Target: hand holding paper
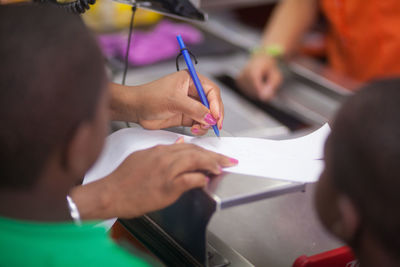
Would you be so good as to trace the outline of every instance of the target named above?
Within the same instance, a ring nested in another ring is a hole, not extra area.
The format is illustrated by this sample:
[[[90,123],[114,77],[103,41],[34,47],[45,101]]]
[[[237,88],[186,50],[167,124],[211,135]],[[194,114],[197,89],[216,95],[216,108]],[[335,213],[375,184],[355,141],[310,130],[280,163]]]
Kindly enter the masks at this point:
[[[161,209],[173,203],[184,192],[193,188],[205,186],[208,182],[208,175],[217,175],[222,172],[222,168],[232,166],[236,164],[234,160],[192,144],[175,144],[171,141],[168,145],[159,145],[121,157],[117,156],[121,161],[116,164],[109,173],[95,175],[95,178],[106,178],[87,184],[89,180],[85,178],[85,185],[75,188],[70,194],[79,207],[83,205],[86,209],[80,209],[81,216],[85,219],[112,218],[112,217],[129,218],[142,215],[149,212]],[[98,199],[88,199],[88,196],[93,196]],[[94,192],[102,192],[101,196]],[[87,208],[90,204],[93,208]]]

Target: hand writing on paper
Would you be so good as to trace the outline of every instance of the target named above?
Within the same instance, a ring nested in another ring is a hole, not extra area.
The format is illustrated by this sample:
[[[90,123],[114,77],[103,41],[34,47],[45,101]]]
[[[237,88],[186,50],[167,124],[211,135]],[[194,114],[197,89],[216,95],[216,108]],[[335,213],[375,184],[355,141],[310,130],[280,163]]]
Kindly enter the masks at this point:
[[[147,129],[159,129],[177,126],[191,126],[192,133],[196,135],[204,135],[215,123],[221,130],[224,116],[224,109],[219,88],[212,81],[201,75],[199,75],[202,85],[210,105],[210,110],[201,104],[194,84],[188,72],[186,71],[180,71],[175,73],[165,76],[155,81],[140,86],[124,87],[114,84],[111,89],[113,90],[111,104],[112,115],[113,119],[137,122]]]

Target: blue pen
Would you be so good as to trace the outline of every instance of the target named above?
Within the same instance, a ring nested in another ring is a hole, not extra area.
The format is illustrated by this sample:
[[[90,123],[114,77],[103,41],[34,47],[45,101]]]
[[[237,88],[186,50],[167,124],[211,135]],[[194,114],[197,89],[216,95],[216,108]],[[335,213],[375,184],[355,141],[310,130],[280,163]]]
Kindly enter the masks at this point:
[[[179,45],[190,74],[194,83],[199,96],[202,103],[205,106],[209,109],[209,104],[206,96],[197,74],[194,67],[190,56],[183,41],[181,36],[179,35],[178,34],[177,38]],[[213,125],[212,127],[216,135],[219,137],[220,135],[217,125]]]

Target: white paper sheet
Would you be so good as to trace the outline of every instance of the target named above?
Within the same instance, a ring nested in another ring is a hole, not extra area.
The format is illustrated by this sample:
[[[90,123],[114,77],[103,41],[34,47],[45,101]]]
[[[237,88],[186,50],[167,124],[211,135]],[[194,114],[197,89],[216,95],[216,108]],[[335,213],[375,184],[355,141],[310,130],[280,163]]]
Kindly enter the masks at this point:
[[[165,131],[150,131],[138,128],[130,128],[119,130],[108,137],[101,156],[91,170],[85,176],[84,183],[88,183],[108,175],[117,168],[128,155],[136,151],[149,148],[159,144],[173,144],[179,136],[184,136],[185,142],[195,144],[207,149],[235,158],[239,160],[239,165],[225,170],[232,172],[276,179],[300,182],[313,182],[318,179],[323,167],[323,147],[326,139],[330,132],[330,127],[326,124],[324,126],[312,133],[306,136],[294,139],[277,141],[257,138],[223,137],[222,138],[212,137],[195,137],[187,136]]]
[[[233,157],[239,160],[239,165],[225,170],[232,172],[270,178],[300,182],[313,182],[317,180],[323,168],[323,149],[325,141],[330,132],[330,127],[326,123],[323,127],[306,136],[294,139],[277,141],[255,138],[225,137],[220,138],[214,137],[195,137],[187,136],[165,131],[149,131],[138,128],[129,128],[118,131],[114,133],[107,138],[106,143],[101,155],[94,166],[89,170],[84,179],[83,183],[86,184],[105,177],[117,168],[128,155],[136,151],[146,149],[159,144],[173,144],[179,136],[183,136],[186,143],[192,143],[213,151]],[[101,222],[98,226],[110,229],[116,220],[115,218]]]

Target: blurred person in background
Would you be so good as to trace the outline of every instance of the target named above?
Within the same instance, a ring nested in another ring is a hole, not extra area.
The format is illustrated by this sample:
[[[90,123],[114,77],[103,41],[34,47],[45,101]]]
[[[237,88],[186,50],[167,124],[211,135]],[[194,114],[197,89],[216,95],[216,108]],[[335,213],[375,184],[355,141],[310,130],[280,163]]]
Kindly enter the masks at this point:
[[[288,58],[295,52],[300,39],[315,21],[319,10],[323,13],[328,23],[328,31],[326,41],[326,51],[329,66],[335,71],[360,82],[365,82],[372,79],[388,77],[400,74],[400,63],[397,57],[400,53],[400,1],[394,0],[381,1],[377,0],[355,0],[351,1],[339,0],[283,0],[277,6],[273,13],[271,18],[264,31],[260,45],[253,52],[249,60],[237,78],[237,82],[244,92],[255,98],[266,101],[273,97],[282,81],[282,75],[277,65],[277,58]]]

